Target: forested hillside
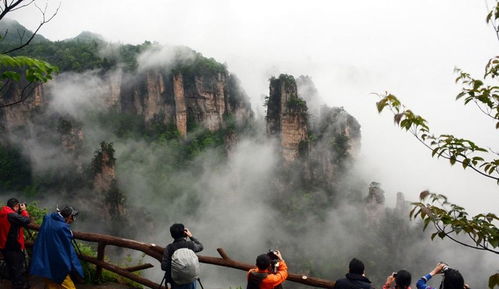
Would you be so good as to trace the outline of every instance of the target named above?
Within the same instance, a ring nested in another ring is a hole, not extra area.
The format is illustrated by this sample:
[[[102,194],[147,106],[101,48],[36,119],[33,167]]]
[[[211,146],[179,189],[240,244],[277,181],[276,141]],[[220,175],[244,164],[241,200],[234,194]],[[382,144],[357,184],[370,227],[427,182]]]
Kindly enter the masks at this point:
[[[30,45],[15,53],[39,58],[59,67],[60,72],[55,79],[33,89],[25,102],[0,110],[0,195],[14,196],[53,210],[57,205],[70,204],[81,209],[77,229],[105,233],[162,244],[169,242],[168,226],[175,222],[183,222],[201,239],[210,255],[218,246],[227,249],[234,258],[252,263],[255,256],[272,248],[280,249],[294,272],[330,279],[340,278],[346,271],[346,264],[354,255],[365,261],[368,273],[378,285],[396,268],[407,267],[418,277],[432,263],[431,252],[439,252],[443,258],[452,254],[452,249],[424,248],[428,241],[419,224],[410,224],[408,220],[408,204],[399,192],[396,208],[386,207],[382,185],[359,174],[355,167],[361,147],[361,124],[343,108],[318,105],[319,93],[310,77],[281,74],[270,77],[268,94],[265,98],[265,116],[256,116],[243,85],[226,65],[186,47],[170,47],[147,41],[139,45],[109,43],[98,35],[85,32],[74,38],[53,42],[40,36]],[[244,277],[217,272],[215,268],[206,268],[206,273],[221,286],[239,286]],[[13,84],[2,93],[5,99],[18,98],[21,84]],[[5,50],[16,39],[2,39],[0,49]],[[11,23],[13,29],[22,29],[19,24]],[[424,250],[429,256],[420,256]]]

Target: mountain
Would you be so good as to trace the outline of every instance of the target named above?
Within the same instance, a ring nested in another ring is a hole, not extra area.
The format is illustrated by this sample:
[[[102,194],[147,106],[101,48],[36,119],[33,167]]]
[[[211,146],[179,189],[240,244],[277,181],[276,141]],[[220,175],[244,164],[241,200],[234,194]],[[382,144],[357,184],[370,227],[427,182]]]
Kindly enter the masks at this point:
[[[29,30],[22,25],[16,20],[5,18],[0,23],[0,34],[2,37],[0,41],[2,46],[7,45],[8,47],[12,47],[16,45],[20,45],[20,43],[26,42],[33,34],[33,32]],[[49,41],[49,40],[39,34],[36,34],[31,42],[32,43],[45,43]]]

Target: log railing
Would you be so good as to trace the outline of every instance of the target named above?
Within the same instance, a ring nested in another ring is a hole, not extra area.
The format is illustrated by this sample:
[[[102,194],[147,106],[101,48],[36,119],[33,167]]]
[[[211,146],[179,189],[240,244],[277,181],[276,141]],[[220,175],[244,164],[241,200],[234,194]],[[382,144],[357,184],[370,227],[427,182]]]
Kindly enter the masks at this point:
[[[91,263],[96,266],[96,278],[101,279],[102,269],[106,269],[150,288],[159,289],[159,284],[132,273],[133,272],[154,267],[153,265],[149,263],[127,268],[123,268],[109,263],[104,260],[106,246],[109,245],[140,251],[149,256],[154,258],[160,262],[163,254],[164,248],[156,245],[102,234],[81,232],[72,231],[75,239],[97,243],[97,257],[95,258],[87,255],[79,254],[80,259]],[[247,271],[256,266],[236,261],[230,258],[222,248],[216,249],[221,257],[202,256],[198,255],[199,261],[203,263],[232,268]],[[305,285],[324,288],[331,288],[335,285],[333,281],[311,277],[305,275],[289,273],[287,280]],[[40,226],[35,224],[30,224],[28,228],[38,231]],[[164,285],[160,289],[166,289]]]

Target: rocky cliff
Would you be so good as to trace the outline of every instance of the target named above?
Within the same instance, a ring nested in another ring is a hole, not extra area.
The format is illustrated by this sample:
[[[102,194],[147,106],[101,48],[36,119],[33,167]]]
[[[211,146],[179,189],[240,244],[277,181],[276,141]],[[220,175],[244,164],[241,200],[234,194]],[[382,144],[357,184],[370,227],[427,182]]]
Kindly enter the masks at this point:
[[[307,109],[306,102],[298,96],[296,83],[293,76],[287,75],[280,75],[278,79],[274,77],[270,79],[269,96],[267,100],[267,113],[266,117],[267,123],[267,132],[269,136],[274,136],[278,138],[280,142],[281,153],[283,158],[286,162],[291,162],[297,159],[300,153],[308,150],[308,132],[309,128],[307,116]]]
[[[226,71],[211,74],[185,75],[181,72],[174,72],[164,69],[151,69],[140,73],[132,74],[120,71],[107,74],[103,78],[106,92],[103,96],[105,105],[110,109],[116,109],[120,112],[141,116],[146,124],[155,121],[166,125],[173,124],[184,138],[188,132],[198,127],[205,128],[211,131],[216,131],[223,127],[225,117],[230,115],[240,122],[244,122],[254,118],[247,96],[241,91],[237,80]],[[43,88],[49,84],[39,85],[33,90],[22,93],[21,89],[15,87],[9,90],[4,99],[13,100],[23,97],[27,99],[20,104],[3,109],[0,117],[5,127],[11,128],[23,125],[29,120],[32,114],[37,108],[42,109],[50,96],[48,90]]]
[[[5,88],[5,93],[2,93],[1,104],[7,104],[21,102],[14,105],[8,106],[0,110],[0,125],[8,129],[26,124],[33,112],[40,109],[47,104],[45,96],[45,91],[44,86],[39,84],[37,85],[29,84],[22,81],[18,83],[9,83]]]
[[[296,160],[301,156],[310,163],[309,172],[311,178],[317,178],[334,175],[334,167],[342,166],[345,162],[357,155],[360,145],[360,126],[357,121],[342,108],[331,108],[324,105],[320,106],[316,88],[310,78],[301,76],[296,80],[292,75],[281,75],[277,78],[270,78],[269,96],[266,100],[267,112],[266,118],[267,124],[267,134],[279,138],[282,157],[288,163]],[[310,111],[307,104],[311,102],[314,109]]]

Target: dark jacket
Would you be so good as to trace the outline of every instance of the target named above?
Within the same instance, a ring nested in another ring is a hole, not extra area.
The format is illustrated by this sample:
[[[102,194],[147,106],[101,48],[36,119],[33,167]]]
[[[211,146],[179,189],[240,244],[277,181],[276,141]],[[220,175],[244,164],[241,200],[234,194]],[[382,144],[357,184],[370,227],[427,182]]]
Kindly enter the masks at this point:
[[[176,239],[165,248],[161,264],[161,268],[165,271],[166,282],[172,284],[171,273],[171,259],[173,254],[177,249],[184,248],[189,248],[195,252],[199,252],[203,250],[203,246],[195,237],[190,237],[190,241],[187,241],[185,237]]]
[[[62,283],[67,275],[73,272],[77,273],[83,278],[83,270],[77,255],[72,243],[73,237],[69,224],[65,222],[63,216],[56,212],[45,216],[36,240],[34,244],[30,272],[31,274],[47,278],[59,284]]]
[[[21,214],[17,213],[11,208],[5,205],[0,211],[0,249],[13,250],[24,250],[24,231],[20,228],[29,224],[30,220],[28,212],[25,210],[21,211]]]
[[[373,289],[375,288],[371,285],[371,281],[367,278],[359,274],[347,273],[345,278],[337,280],[335,284],[334,289]]]

